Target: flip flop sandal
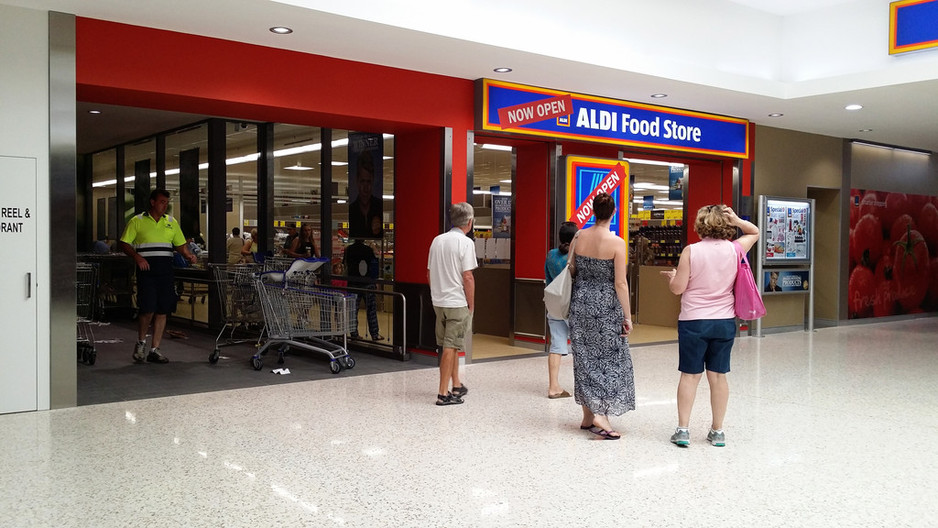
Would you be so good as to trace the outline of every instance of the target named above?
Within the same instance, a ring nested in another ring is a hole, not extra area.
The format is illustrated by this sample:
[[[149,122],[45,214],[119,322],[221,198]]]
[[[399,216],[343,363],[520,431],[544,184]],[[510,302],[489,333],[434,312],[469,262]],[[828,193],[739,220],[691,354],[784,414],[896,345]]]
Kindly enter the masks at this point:
[[[560,393],[559,393],[551,395],[549,393],[548,398],[551,399],[555,399],[566,398],[571,397],[571,395],[568,391],[564,390]]]
[[[590,432],[597,435],[601,437],[605,440],[617,440],[621,438],[621,433],[614,436],[611,434],[617,432],[612,430],[605,430],[597,426],[593,426],[593,427],[589,429]]]

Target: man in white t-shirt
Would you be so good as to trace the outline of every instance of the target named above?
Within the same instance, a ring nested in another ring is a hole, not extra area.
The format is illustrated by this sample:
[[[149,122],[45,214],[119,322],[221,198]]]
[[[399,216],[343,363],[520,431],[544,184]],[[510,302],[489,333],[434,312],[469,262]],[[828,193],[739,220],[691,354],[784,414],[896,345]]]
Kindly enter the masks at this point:
[[[440,378],[437,405],[461,404],[468,390],[459,380],[458,350],[464,350],[464,339],[466,332],[471,332],[475,285],[473,271],[477,266],[474,242],[467,235],[472,228],[474,217],[473,208],[468,202],[453,204],[450,213],[451,220],[454,226],[451,230],[435,237],[430,247],[428,263],[428,281],[430,286],[432,302],[436,316],[436,340],[442,351],[440,358]]]

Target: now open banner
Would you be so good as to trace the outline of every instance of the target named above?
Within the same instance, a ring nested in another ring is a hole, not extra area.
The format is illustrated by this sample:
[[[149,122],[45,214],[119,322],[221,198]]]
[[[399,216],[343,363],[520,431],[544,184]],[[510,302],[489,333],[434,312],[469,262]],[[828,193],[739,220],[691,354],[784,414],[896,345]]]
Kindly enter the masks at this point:
[[[742,158],[748,158],[748,120],[742,119],[529,86],[487,79],[476,80],[477,105],[477,129],[507,133],[607,143],[620,145]]]
[[[612,218],[610,229],[627,241],[628,231],[629,197],[629,167],[627,161],[577,156],[565,156],[566,195],[565,219],[576,223],[581,229],[595,224],[595,217],[592,211],[592,202],[597,194],[604,192],[612,196],[616,204],[616,211]]]

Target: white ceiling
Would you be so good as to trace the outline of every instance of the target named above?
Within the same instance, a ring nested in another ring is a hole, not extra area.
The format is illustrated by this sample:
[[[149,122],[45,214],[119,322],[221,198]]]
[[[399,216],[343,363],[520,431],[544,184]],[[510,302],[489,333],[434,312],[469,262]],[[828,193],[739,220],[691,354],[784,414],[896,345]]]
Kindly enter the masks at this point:
[[[844,4],[848,4],[852,0],[789,0],[785,1],[773,0],[731,0],[732,2],[777,15],[782,15],[782,16],[802,13],[816,10],[822,8]]]
[[[4,4],[60,11],[88,17],[160,28],[470,79],[489,77],[559,89],[741,117],[759,124],[838,137],[857,138],[938,152],[938,50],[888,56],[888,0],[595,0],[573,3],[562,0],[449,0],[360,0],[353,2],[310,0],[0,0]],[[267,30],[277,24],[294,28],[292,35],[277,36]],[[843,107],[853,102],[865,106],[860,112],[846,112]],[[507,75],[494,74],[493,67],[508,66],[515,70]],[[649,94],[662,92],[670,97],[652,100]],[[784,117],[767,117],[777,111]]]

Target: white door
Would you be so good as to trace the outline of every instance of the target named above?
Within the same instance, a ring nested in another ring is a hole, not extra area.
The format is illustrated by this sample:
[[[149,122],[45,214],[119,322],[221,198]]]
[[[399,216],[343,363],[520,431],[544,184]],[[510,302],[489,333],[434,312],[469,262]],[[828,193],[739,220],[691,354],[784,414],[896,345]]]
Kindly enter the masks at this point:
[[[0,247],[6,248],[0,262],[0,326],[3,330],[3,342],[0,351],[0,413],[5,413],[36,410],[38,406],[38,394],[37,301],[35,288],[36,280],[37,248],[36,225],[34,214],[37,201],[36,192],[37,164],[35,159],[0,156]]]

